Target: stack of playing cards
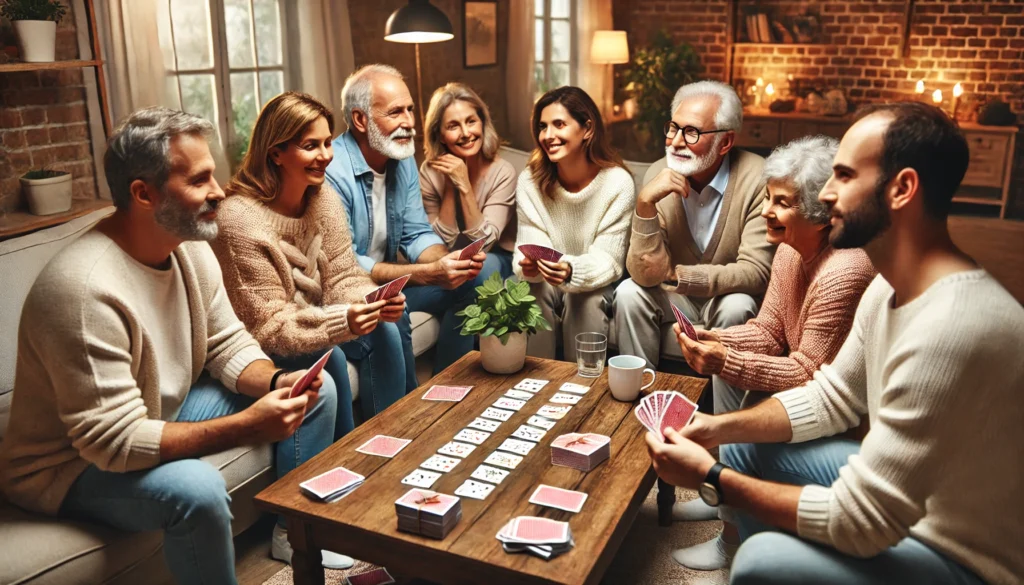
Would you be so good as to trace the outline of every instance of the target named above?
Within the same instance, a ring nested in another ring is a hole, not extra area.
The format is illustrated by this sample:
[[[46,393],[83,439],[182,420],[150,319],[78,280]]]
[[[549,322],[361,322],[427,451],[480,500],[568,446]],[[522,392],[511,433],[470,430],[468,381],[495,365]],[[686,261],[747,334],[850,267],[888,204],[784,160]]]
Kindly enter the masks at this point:
[[[312,498],[326,502],[331,502],[341,499],[364,483],[365,477],[342,467],[339,467],[317,476],[300,484],[300,490]]]
[[[677,430],[689,424],[698,409],[697,404],[691,401],[681,394],[673,391],[656,391],[644,397],[634,411],[636,416],[648,430],[664,441],[664,429],[668,427]]]
[[[461,498],[454,496],[435,492],[423,489],[412,489],[396,501],[395,505],[398,518],[398,530],[418,534],[432,538],[441,539],[448,535],[462,517]]]
[[[581,471],[588,472],[610,457],[610,437],[592,433],[581,434],[577,433],[570,433],[556,438],[552,443],[551,460],[553,465],[570,467]]]
[[[575,545],[569,523],[538,517],[522,516],[514,518],[499,531],[496,538],[503,543],[504,550],[509,553],[527,552],[546,560],[554,558],[570,550]]]
[[[552,248],[540,245],[528,244],[524,244],[517,247],[525,257],[535,262],[539,260],[543,260],[551,262],[558,262],[564,254]]]

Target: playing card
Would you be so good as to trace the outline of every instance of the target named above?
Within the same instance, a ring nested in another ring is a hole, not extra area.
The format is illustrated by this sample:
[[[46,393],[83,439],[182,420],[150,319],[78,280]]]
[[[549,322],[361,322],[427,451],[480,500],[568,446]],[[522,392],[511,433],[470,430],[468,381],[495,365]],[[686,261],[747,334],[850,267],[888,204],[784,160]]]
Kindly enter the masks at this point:
[[[443,455],[435,454],[420,464],[421,468],[445,473],[452,470],[461,460],[456,458],[448,457]]]
[[[527,401],[535,395],[532,393],[520,390],[510,389],[506,391],[504,396],[513,399]]]
[[[458,441],[464,441],[472,443],[476,445],[482,444],[485,441],[490,437],[490,433],[478,430],[466,428],[459,431],[459,433],[455,435],[454,439]]]
[[[450,401],[457,402],[462,400],[469,392],[473,386],[456,386],[434,385],[423,394],[422,399],[434,401]]]
[[[512,438],[507,438],[498,448],[498,450],[505,451],[525,456],[530,452],[535,445],[535,443]]]
[[[567,382],[560,387],[560,391],[565,392],[582,395],[586,394],[590,389],[590,387],[579,384]]]
[[[500,484],[508,475],[510,472],[485,465],[480,465],[472,472],[471,477],[482,481],[484,481],[495,484]]]
[[[342,467],[338,467],[301,483],[300,487],[321,499],[325,499],[338,492],[349,488],[355,484],[364,481],[365,477]]]
[[[679,325],[681,330],[686,336],[695,341],[697,340],[697,336],[695,328],[683,312],[673,304],[671,307],[676,320]]]
[[[493,490],[495,486],[490,484],[484,483],[470,479],[467,479],[459,488],[454,491],[455,495],[481,500],[485,499]]]
[[[524,400],[519,400],[511,398],[503,397],[495,401],[492,406],[499,408],[517,411],[527,404]]]
[[[356,575],[351,575],[345,578],[348,585],[386,585],[395,583],[395,581],[385,568],[381,567]]]
[[[664,405],[658,427],[659,433],[663,435],[664,429],[670,427],[676,430],[680,429],[690,423],[697,410],[697,405],[681,394],[673,392],[668,398],[668,402]]]
[[[641,403],[634,408],[634,413],[636,417],[648,431],[653,433],[656,435],[660,435],[659,431],[656,428],[656,423],[650,419],[645,409],[645,405]]]
[[[550,542],[563,542],[568,540],[568,523],[552,520],[547,518],[531,517],[520,517],[512,529],[512,536],[517,540],[525,542],[543,543]]]
[[[476,448],[475,445],[452,441],[438,449],[438,453],[450,456],[463,458],[467,456]]]
[[[382,285],[373,291],[364,296],[364,301],[369,304],[382,300],[388,300],[398,295],[411,277],[411,275],[405,275]]]
[[[526,378],[515,385],[513,389],[529,391],[527,392],[535,393],[542,389],[550,381],[546,380]]]
[[[294,398],[301,395],[307,389],[323,368],[333,351],[332,347],[310,368],[307,371],[293,386],[289,394],[289,398]]]
[[[527,258],[534,261],[543,260],[553,262],[558,262],[564,254],[552,248],[545,246],[530,244],[524,244],[517,247]]]
[[[582,396],[574,394],[562,393],[556,393],[550,400],[550,402],[558,404],[568,404],[572,405],[578,403],[582,398]]]
[[[546,432],[546,430],[533,427],[526,425],[521,425],[517,430],[512,433],[512,436],[521,439],[534,442],[539,442]]]
[[[480,416],[489,419],[503,422],[508,420],[515,412],[508,410],[504,410],[492,407],[488,407]]]
[[[401,483],[415,487],[428,488],[443,474],[437,472],[419,469],[418,468],[401,480]]]
[[[483,249],[487,235],[474,241],[462,249],[457,260],[462,261],[469,260]]]
[[[546,404],[539,409],[537,413],[540,416],[555,420],[559,420],[567,414],[571,408],[571,406],[565,406]]]
[[[502,452],[494,451],[485,459],[484,463],[508,469],[513,469],[524,460],[522,456]]]
[[[382,435],[377,435],[356,449],[356,451],[366,454],[380,456],[389,458],[393,457],[412,441],[408,439],[403,439]]]
[[[487,432],[493,432],[501,425],[500,421],[490,420],[478,417],[468,425],[468,427]]]
[[[575,513],[580,511],[588,496],[586,493],[568,490],[542,484],[533,493],[529,499],[530,503],[556,508]]]
[[[552,428],[557,424],[555,420],[548,419],[540,416],[535,415],[528,418],[527,424],[536,427],[546,430],[550,430]]]

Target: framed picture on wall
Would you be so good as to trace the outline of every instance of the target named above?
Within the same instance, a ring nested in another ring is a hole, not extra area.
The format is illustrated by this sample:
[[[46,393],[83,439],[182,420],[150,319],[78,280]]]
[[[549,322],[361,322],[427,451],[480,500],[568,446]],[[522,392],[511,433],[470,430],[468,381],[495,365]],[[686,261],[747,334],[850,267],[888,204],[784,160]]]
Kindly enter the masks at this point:
[[[488,67],[497,65],[497,47],[498,43],[497,16],[497,0],[486,1],[467,0],[463,1],[463,28],[464,68]]]

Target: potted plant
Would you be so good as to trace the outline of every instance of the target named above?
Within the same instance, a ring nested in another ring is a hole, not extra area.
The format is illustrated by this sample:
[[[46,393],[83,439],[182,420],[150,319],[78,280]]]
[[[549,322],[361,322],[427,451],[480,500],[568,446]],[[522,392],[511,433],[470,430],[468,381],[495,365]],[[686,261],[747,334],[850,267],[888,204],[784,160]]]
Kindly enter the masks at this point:
[[[551,326],[543,316],[534,296],[530,295],[530,284],[510,277],[503,284],[500,273],[494,273],[480,286],[476,288],[478,295],[477,302],[456,313],[464,318],[461,335],[480,335],[481,365],[489,372],[499,374],[515,373],[523,367],[526,354],[527,334],[534,333],[539,329],[550,330]]]
[[[68,172],[46,169],[30,170],[20,178],[23,190],[28,203],[30,212],[36,215],[48,215],[67,211],[71,208],[72,200],[72,175]]]
[[[55,60],[55,41],[57,24],[66,14],[67,8],[57,0],[0,0],[0,15],[10,20],[19,39],[22,60],[26,62],[51,62]]]

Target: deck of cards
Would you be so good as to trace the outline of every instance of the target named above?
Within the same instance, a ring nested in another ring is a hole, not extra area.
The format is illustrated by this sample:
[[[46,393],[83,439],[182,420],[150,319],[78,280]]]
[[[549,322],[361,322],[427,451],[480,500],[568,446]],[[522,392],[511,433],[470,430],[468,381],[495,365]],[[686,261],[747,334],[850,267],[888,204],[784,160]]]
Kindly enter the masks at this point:
[[[396,582],[385,567],[379,567],[354,575],[348,575],[343,582],[343,585],[389,585]]]
[[[398,519],[398,530],[421,535],[431,538],[442,539],[448,535],[462,517],[461,498],[424,489],[412,489],[396,501],[395,505]]]
[[[564,254],[552,248],[544,246],[531,244],[524,244],[517,247],[525,257],[535,262],[539,260],[543,260],[551,262],[558,262]]]
[[[481,252],[486,242],[487,236],[484,236],[474,241],[461,250],[458,259],[460,261],[471,260],[473,257]]]
[[[547,560],[554,558],[570,550],[575,545],[569,523],[544,518],[528,516],[520,516],[513,519],[497,533],[496,538],[502,542],[504,550],[509,553],[515,553],[526,552]]]
[[[388,300],[396,296],[400,293],[411,277],[411,275],[405,275],[382,285],[373,291],[365,295],[364,300],[368,305],[382,300]]]
[[[300,490],[305,494],[317,500],[324,502],[331,502],[336,501],[346,496],[357,488],[365,481],[365,477],[342,467],[338,467],[301,483]]]
[[[551,454],[552,465],[570,467],[581,471],[588,472],[610,457],[610,437],[592,433],[570,433],[558,437],[552,441]]]
[[[644,397],[634,410],[635,415],[648,430],[664,441],[664,429],[668,427],[677,430],[689,424],[697,411],[698,405],[679,393],[672,391],[656,391]]]
[[[588,494],[547,485],[541,484],[533,493],[528,501],[534,504],[563,510],[575,513],[579,512],[587,498]]]
[[[334,348],[331,348],[311,367],[307,371],[293,386],[289,394],[289,398],[294,398],[301,395],[306,390],[321,371],[327,362]]]

